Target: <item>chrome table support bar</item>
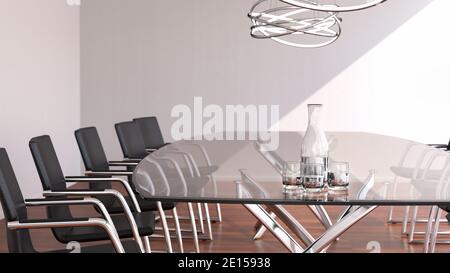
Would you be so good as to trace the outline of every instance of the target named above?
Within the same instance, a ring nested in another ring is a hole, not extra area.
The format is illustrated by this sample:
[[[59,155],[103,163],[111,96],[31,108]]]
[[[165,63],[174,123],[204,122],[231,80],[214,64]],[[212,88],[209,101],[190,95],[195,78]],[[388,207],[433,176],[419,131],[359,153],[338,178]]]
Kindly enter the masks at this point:
[[[366,207],[362,206],[357,208],[331,227],[319,238],[305,250],[306,253],[316,253],[320,252],[325,249],[334,241],[347,230],[352,226],[365,217],[378,207],[376,206],[370,206]]]
[[[308,206],[308,207],[313,213],[321,222],[326,229],[330,228],[333,224],[327,212],[324,207],[320,205],[315,205],[317,206]]]
[[[311,245],[315,240],[313,236],[292,216],[283,206],[279,205],[272,205],[268,206],[268,208],[279,217],[282,222],[285,223],[292,232],[307,246]]]
[[[290,235],[285,229],[278,224],[262,206],[258,205],[243,204],[270,232],[292,253],[300,253],[304,251],[304,250]]]

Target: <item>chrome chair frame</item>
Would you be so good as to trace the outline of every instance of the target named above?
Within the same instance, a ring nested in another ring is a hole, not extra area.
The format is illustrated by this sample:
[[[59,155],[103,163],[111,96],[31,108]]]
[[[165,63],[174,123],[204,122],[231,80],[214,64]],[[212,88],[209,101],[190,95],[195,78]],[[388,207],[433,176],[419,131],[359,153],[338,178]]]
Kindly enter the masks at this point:
[[[139,204],[136,198],[135,194],[128,181],[122,178],[114,177],[116,175],[121,176],[125,176],[132,175],[134,172],[118,171],[111,171],[99,172],[87,171],[86,173],[87,177],[66,177],[66,182],[78,182],[97,183],[118,182],[125,188],[126,192],[130,197],[133,205],[136,212],[142,212]],[[166,214],[164,210],[161,202],[157,202],[158,213],[160,217],[162,228],[163,233],[163,237],[165,241],[168,253],[173,253],[173,247],[171,242],[170,229],[168,225]],[[175,227],[176,237],[178,240],[180,251],[182,254],[184,252],[184,248],[182,239],[180,235],[181,231],[176,208],[172,209],[173,218],[175,223]],[[146,247],[150,248],[149,238],[145,238]],[[94,176],[101,176],[104,175],[109,175],[114,176],[110,178],[98,177]],[[149,237],[154,238],[160,238],[161,236],[157,234],[154,234]],[[127,204],[124,199],[121,201],[122,205]],[[135,162],[133,166],[136,166]]]
[[[429,152],[435,152],[427,161],[422,173],[417,179],[425,181],[427,180],[428,174],[436,160],[443,157],[447,159],[441,171],[443,175],[439,178],[440,182],[442,183],[443,176],[447,167],[450,163],[450,157],[448,153],[444,153],[439,150],[432,150]],[[416,231],[416,226],[418,222],[417,218],[419,206],[414,206],[412,214],[409,220],[410,225],[410,229],[408,235],[408,243],[421,243],[425,241],[415,240],[414,235],[426,235],[426,232],[420,232]],[[415,176],[418,176],[418,171],[416,169]],[[440,218],[436,220],[438,221],[444,220]],[[429,218],[428,220],[424,223],[429,223]],[[432,208],[429,210],[433,210]],[[446,233],[441,233],[444,234]]]
[[[430,253],[428,252],[435,253],[435,248],[437,243],[450,243],[449,241],[438,241],[437,238],[439,234],[450,234],[450,231],[444,232],[439,232],[439,228],[441,221],[442,215],[444,211],[437,206],[430,207],[430,209],[426,232],[425,231],[424,246],[424,253]],[[448,196],[448,192],[450,185],[450,164],[448,161],[439,183],[439,186],[436,191],[437,196],[442,195],[444,192],[447,198]],[[450,155],[447,156],[450,157]]]
[[[96,197],[94,196],[108,195],[112,196],[118,199],[122,206],[125,214],[132,230],[134,236],[140,247],[150,254],[151,250],[150,243],[148,236],[140,236],[136,222],[132,213],[123,195],[119,192],[115,190],[108,190],[98,191],[86,190],[80,191],[67,190],[63,191],[44,191],[43,195],[46,197],[70,197],[77,196],[75,197],[83,196]],[[76,177],[66,177],[65,183],[72,183],[95,182],[99,183],[106,182],[117,182],[117,179],[100,178]],[[141,212],[138,202],[134,203],[134,208],[137,212]],[[106,208],[102,203],[102,214],[108,213]],[[129,187],[125,187],[126,189],[130,189],[128,184],[125,184]]]
[[[82,199],[49,200],[45,199],[25,200],[25,204],[27,207],[46,206],[75,205],[94,205],[101,211],[105,219],[99,218],[90,218],[87,220],[76,220],[76,219],[69,221],[38,220],[24,221],[15,221],[7,223],[7,228],[12,230],[23,229],[44,229],[53,228],[76,227],[91,227],[93,226],[101,228],[105,230],[109,236],[112,243],[117,253],[125,253],[125,251],[118,234],[108,212],[106,210],[102,202],[94,198],[84,198]],[[139,245],[141,251],[143,252],[142,245]]]
[[[211,223],[212,221],[209,212],[209,207],[207,203],[202,204],[197,202],[198,222],[199,220],[200,231],[202,239],[213,240],[212,228]],[[186,164],[186,166],[189,171],[189,175],[194,178],[195,177],[201,177],[201,174],[195,160],[191,154],[187,152],[176,150],[171,150],[166,148],[164,151],[165,154],[169,154],[180,155],[183,159]],[[152,154],[153,158],[158,159],[170,159],[171,164],[175,166],[176,165],[176,169],[179,170],[179,175],[184,175],[181,167],[177,161],[172,158],[164,156],[161,156],[156,152]],[[202,205],[204,206],[205,214],[205,219],[203,219]],[[206,222],[207,230],[207,235],[205,231],[204,222]]]
[[[155,166],[157,169],[167,188],[169,184],[168,179],[165,172],[161,165],[161,162],[165,162],[171,164],[175,169],[179,178],[180,178],[183,184],[186,185],[186,182],[179,166],[176,161],[170,158],[158,157],[154,157],[153,155],[144,159],[147,162]],[[200,253],[199,238],[197,229],[196,220],[192,203],[188,202],[187,205],[188,207],[189,219],[191,223],[191,230],[181,230],[179,223],[179,221],[177,225],[176,230],[178,238],[182,237],[182,232],[192,232],[192,237],[186,236],[188,235],[183,235],[186,238],[191,238],[193,239],[195,251],[196,253]],[[170,236],[167,229],[165,233],[166,236]]]

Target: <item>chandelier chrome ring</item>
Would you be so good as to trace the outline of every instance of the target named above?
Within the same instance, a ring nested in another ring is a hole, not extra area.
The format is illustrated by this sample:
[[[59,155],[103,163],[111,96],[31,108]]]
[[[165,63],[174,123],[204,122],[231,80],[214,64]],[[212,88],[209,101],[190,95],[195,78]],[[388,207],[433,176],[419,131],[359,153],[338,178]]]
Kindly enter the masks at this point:
[[[309,18],[305,16],[305,12],[312,12],[311,10],[288,5],[281,6],[259,11],[264,3],[267,3],[271,0],[259,0],[252,7],[248,15],[254,25],[251,28],[251,37],[258,39],[271,39],[277,42],[294,47],[307,48],[316,48],[328,45],[336,41],[339,37],[341,33],[341,20],[337,17],[337,13],[331,12],[314,11],[313,15]],[[326,41],[321,41],[308,43],[295,41],[295,42],[284,37],[296,37],[301,35],[311,37],[326,38]],[[324,16],[320,17],[321,12]]]
[[[307,25],[306,23],[303,27],[292,28],[284,24],[290,24],[294,22],[308,21],[305,19],[278,20],[282,22],[277,23],[261,18],[274,12],[291,10],[298,11],[299,9],[295,7],[287,6],[285,7],[279,7],[264,11],[265,12],[255,12],[252,10],[247,16],[252,20],[253,24],[251,28],[251,35],[253,38],[262,39],[267,38],[280,37],[296,33],[301,33],[325,37],[334,37],[338,35],[337,33],[333,34],[315,33],[317,32],[310,31],[323,22],[328,20],[332,18],[337,18],[340,22],[340,19],[336,17],[336,13],[329,13],[328,17],[318,18],[313,18],[309,19],[318,22]],[[285,32],[280,34],[264,35],[259,35],[255,33],[260,32],[259,28],[266,28],[269,27],[279,28],[285,30]]]
[[[333,43],[338,39],[339,39],[341,32],[341,24],[340,19],[335,16],[334,17],[335,22],[337,26],[337,28],[336,35],[329,40],[324,42],[312,44],[308,44],[296,42],[292,42],[282,39],[282,37],[288,35],[288,34],[281,35],[275,36],[270,34],[264,29],[258,30],[266,37],[257,37],[260,39],[265,39],[269,38],[279,43],[293,47],[302,48],[318,48],[322,47],[327,46]],[[302,32],[296,32],[298,33],[293,33],[296,34],[306,34]],[[320,35],[314,34],[312,34],[318,36]]]
[[[373,0],[369,2],[357,5],[346,6],[330,5],[321,4],[306,0],[279,0],[282,2],[296,7],[319,11],[330,12],[348,12],[362,10],[370,8],[381,4],[387,0]]]
[[[333,43],[339,39],[341,32],[341,24],[339,18],[335,18],[338,28],[337,35],[333,38],[327,41],[321,43],[311,44],[306,44],[290,42],[277,37],[270,38],[273,40],[279,43],[289,46],[299,48],[318,48],[327,46]]]

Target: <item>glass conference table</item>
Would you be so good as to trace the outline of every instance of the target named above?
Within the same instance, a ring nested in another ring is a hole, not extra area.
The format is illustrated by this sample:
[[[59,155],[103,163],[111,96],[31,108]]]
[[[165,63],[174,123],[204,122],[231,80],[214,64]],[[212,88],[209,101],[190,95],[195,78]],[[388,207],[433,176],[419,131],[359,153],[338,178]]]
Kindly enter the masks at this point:
[[[450,190],[446,165],[449,161],[449,154],[419,143],[392,137],[367,133],[339,132],[327,134],[330,144],[330,161],[350,163],[350,185],[348,190],[343,192],[325,191],[321,193],[310,194],[301,192],[285,193],[282,186],[281,169],[284,161],[298,160],[302,139],[302,133],[292,132],[280,132],[276,150],[267,149],[267,144],[260,141],[237,140],[231,141],[181,141],[166,146],[146,157],[136,168],[133,175],[133,180],[137,190],[142,197],[151,200],[159,201],[225,204],[242,204],[258,221],[258,230],[254,238],[259,238],[266,231],[270,231],[290,252],[322,252],[349,228],[380,206],[450,206]],[[283,205],[299,205],[299,209],[309,208],[325,228],[325,232],[315,239],[301,223],[301,219],[297,219],[285,209]],[[327,214],[326,206],[342,206],[342,213],[334,220]],[[284,222],[286,229],[279,223]]]

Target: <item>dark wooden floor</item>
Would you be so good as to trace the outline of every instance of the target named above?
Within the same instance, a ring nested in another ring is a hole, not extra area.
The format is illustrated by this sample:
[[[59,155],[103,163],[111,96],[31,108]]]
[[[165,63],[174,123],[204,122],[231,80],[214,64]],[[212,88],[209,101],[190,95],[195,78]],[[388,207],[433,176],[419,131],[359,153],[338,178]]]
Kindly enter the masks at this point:
[[[223,224],[213,223],[214,241],[201,241],[201,252],[224,252],[228,253],[237,252],[257,253],[262,252],[287,252],[282,246],[271,234],[267,233],[261,240],[253,241],[252,237],[254,230],[255,220],[246,209],[238,205],[223,205]],[[328,252],[352,252],[359,253],[370,252],[367,245],[373,241],[379,243],[382,252],[422,252],[423,248],[421,244],[408,244],[406,238],[402,237],[400,232],[401,224],[392,225],[386,223],[387,208],[379,208],[349,230],[335,243],[330,247]],[[46,230],[32,231],[33,242],[36,248],[41,251],[62,248],[66,247],[54,239],[50,231]],[[323,230],[307,208],[299,206],[295,207],[287,207],[311,232],[315,236],[319,236]],[[72,210],[76,216],[96,215],[93,210],[85,207],[76,207]],[[0,252],[7,252],[4,223],[0,223]],[[33,208],[29,214],[37,218],[45,215],[45,210]],[[156,239],[151,242],[154,250],[162,249],[164,245],[162,240]],[[436,252],[450,252],[450,245],[439,245]],[[192,241],[185,239],[184,243],[187,251],[192,250]],[[180,204],[179,215],[187,215],[185,205]],[[330,214],[335,216],[340,209],[329,207]],[[442,229],[450,229],[450,225],[442,225]],[[188,227],[186,222],[184,227]]]

